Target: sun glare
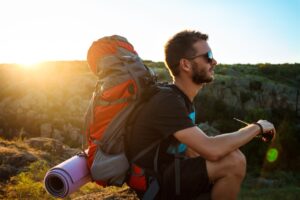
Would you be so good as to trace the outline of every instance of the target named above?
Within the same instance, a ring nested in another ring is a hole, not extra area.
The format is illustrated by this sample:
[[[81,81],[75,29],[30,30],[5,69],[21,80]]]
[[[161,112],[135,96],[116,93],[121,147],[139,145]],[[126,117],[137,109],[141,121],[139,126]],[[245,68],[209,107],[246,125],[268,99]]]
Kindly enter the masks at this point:
[[[269,162],[273,162],[277,160],[278,156],[278,150],[275,148],[270,148],[267,152],[266,158]]]
[[[17,63],[22,67],[27,69],[31,69],[36,67],[38,62],[33,62],[29,61],[31,62],[24,61],[26,62]]]
[[[22,57],[16,60],[16,63],[22,67],[25,68],[29,69],[34,68],[38,65],[37,64],[43,61],[42,59],[30,57],[29,56],[25,57],[26,56]]]

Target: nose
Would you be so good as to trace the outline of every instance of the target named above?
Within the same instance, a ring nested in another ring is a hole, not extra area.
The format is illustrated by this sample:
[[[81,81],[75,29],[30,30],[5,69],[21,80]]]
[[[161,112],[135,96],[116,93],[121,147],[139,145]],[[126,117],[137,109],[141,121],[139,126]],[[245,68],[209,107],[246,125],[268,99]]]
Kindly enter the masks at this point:
[[[212,64],[213,66],[217,65],[217,63],[216,59],[213,58],[212,60]]]

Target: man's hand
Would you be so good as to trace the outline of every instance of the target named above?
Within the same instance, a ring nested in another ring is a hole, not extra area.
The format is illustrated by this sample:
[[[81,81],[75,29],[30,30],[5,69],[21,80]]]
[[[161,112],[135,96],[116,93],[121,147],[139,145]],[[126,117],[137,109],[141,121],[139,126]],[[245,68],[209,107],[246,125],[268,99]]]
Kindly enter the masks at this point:
[[[270,139],[270,137],[272,141],[273,140],[275,139],[276,131],[274,125],[266,120],[258,120],[260,121],[256,122],[262,126],[262,139],[264,142],[268,142]]]

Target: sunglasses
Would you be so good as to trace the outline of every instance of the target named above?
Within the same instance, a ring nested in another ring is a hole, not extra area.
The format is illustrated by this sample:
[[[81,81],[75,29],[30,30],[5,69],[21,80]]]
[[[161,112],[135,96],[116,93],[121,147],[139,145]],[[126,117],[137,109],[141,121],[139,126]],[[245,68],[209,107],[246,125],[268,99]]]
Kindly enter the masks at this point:
[[[198,55],[188,58],[185,59],[192,60],[198,57],[205,57],[210,64],[213,60],[213,55],[211,50],[209,51],[208,52],[204,54]]]

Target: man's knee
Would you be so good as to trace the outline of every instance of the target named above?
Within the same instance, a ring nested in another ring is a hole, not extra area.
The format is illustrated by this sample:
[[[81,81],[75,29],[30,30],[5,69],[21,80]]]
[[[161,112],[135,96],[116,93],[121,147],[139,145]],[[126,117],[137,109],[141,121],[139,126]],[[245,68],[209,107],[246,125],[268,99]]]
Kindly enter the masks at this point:
[[[243,178],[245,176],[246,172],[246,159],[244,155],[240,150],[235,150],[237,151],[231,152],[228,156],[228,160],[230,164],[230,173],[234,174],[236,176]]]
[[[220,178],[227,176],[234,176],[242,180],[244,177],[246,173],[246,159],[242,152],[238,150],[237,150],[230,153],[220,160],[221,161],[213,162],[207,161],[207,168],[209,177],[211,181],[214,181]]]

